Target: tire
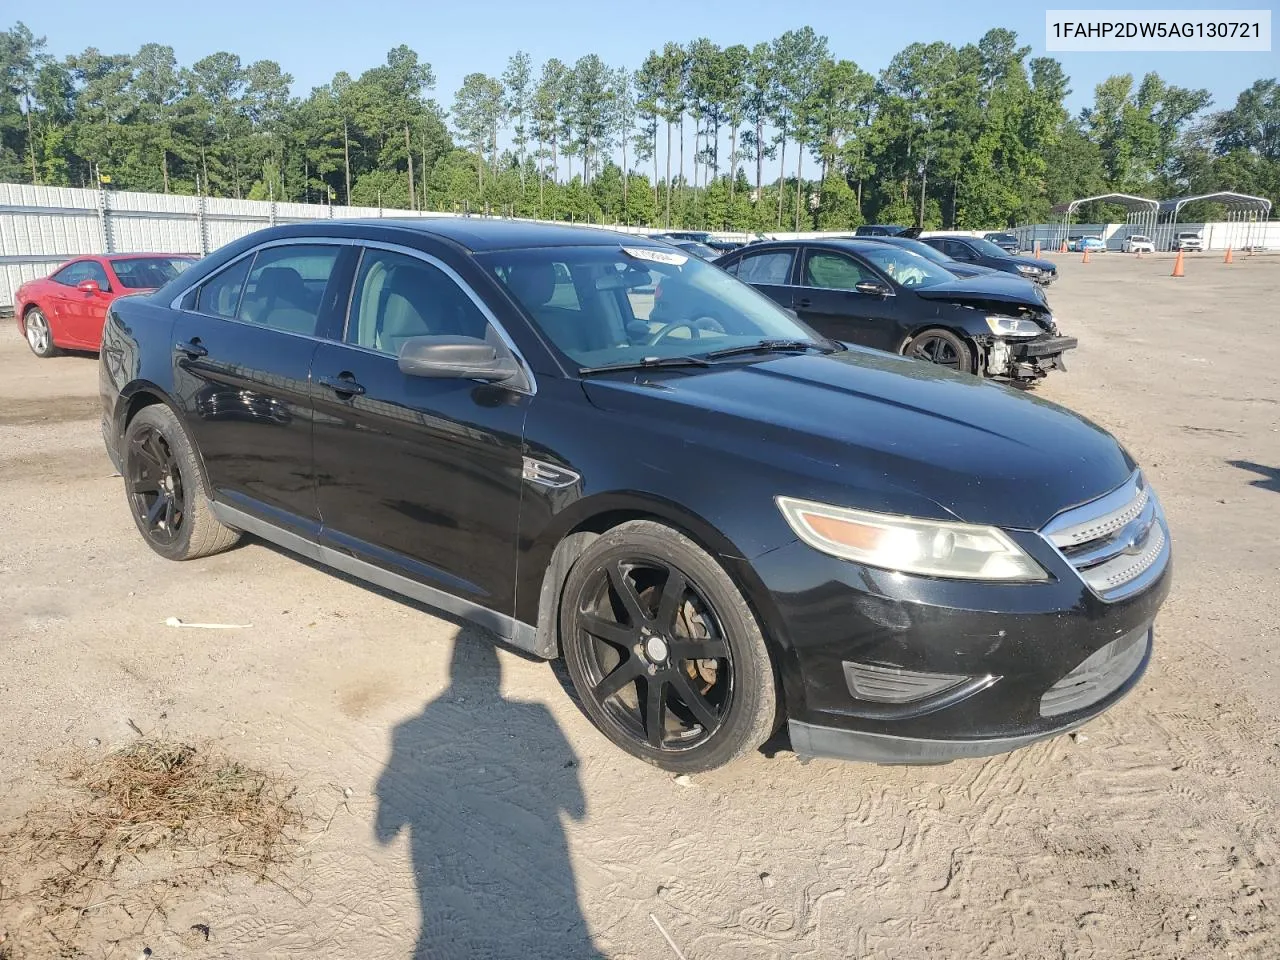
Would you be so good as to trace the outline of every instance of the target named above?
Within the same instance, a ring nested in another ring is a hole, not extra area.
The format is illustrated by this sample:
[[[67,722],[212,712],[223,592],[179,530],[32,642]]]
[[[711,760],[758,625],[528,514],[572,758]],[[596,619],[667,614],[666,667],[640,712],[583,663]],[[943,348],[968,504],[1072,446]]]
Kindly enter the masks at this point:
[[[143,408],[127,425],[122,445],[122,474],[131,514],[143,538],[155,552],[170,560],[188,560],[213,555],[238,543],[241,534],[220,523],[213,514],[206,486],[192,442],[174,413],[165,405],[157,403]]]
[[[568,573],[558,614],[565,663],[587,718],[612,742],[638,758],[674,773],[695,773],[723,766],[762,746],[777,728],[778,700],[774,668],[757,620],[744,597],[719,563],[695,543],[671,527],[652,521],[630,521],[609,530],[591,543]]]
[[[904,347],[903,354],[967,373],[973,373],[972,351],[962,338],[948,330],[937,328],[930,328],[916,335]]]
[[[51,327],[46,317],[38,307],[31,307],[23,314],[23,322],[24,334],[29,347],[36,356],[42,358],[49,358],[57,355],[61,351],[54,345]]]

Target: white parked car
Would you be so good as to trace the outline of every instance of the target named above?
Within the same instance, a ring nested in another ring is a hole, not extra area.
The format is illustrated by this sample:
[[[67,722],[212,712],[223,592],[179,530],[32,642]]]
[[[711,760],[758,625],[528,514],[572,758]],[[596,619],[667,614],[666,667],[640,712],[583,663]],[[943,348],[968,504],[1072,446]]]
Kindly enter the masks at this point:
[[[1199,234],[1194,232],[1183,232],[1177,234],[1171,245],[1171,251],[1194,251],[1199,252],[1203,250],[1202,240]]]
[[[1149,237],[1142,235],[1134,234],[1126,237],[1122,244],[1122,251],[1125,253],[1155,253],[1155,248],[1154,242]]]

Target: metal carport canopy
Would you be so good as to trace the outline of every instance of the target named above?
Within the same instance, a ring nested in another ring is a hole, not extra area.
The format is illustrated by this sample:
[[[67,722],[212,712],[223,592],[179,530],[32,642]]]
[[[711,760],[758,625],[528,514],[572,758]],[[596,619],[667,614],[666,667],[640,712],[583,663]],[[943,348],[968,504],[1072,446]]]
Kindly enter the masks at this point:
[[[1166,245],[1171,245],[1174,231],[1182,208],[1188,204],[1198,201],[1217,203],[1226,207],[1228,224],[1242,224],[1241,228],[1228,227],[1228,245],[1251,249],[1253,245],[1253,223],[1266,221],[1269,217],[1272,204],[1269,199],[1230,191],[1220,191],[1206,194],[1184,196],[1163,201],[1159,206],[1158,217]],[[1235,232],[1241,233],[1244,242],[1236,243]]]
[[[1066,242],[1072,216],[1080,206],[1093,202],[1103,202],[1124,207],[1128,211],[1127,226],[1141,228],[1141,232],[1149,236],[1154,234],[1160,202],[1153,199],[1120,193],[1111,193],[1102,195],[1072,200],[1068,203],[1052,206],[1051,212],[1062,215],[1061,230],[1058,240],[1060,246]]]

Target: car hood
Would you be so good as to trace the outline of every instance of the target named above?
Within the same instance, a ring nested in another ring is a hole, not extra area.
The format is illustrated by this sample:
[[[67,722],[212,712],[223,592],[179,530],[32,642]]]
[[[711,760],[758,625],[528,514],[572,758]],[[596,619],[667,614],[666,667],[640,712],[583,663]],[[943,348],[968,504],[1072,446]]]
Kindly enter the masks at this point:
[[[1065,408],[995,383],[887,353],[856,348],[830,355],[791,355],[723,364],[691,372],[674,370],[586,380],[582,386],[593,404],[670,438],[674,457],[693,444],[725,453],[723,483],[733,485],[733,465],[753,461],[759,474],[777,476],[778,494],[819,497],[847,505],[1035,530],[1062,510],[1101,496],[1125,482],[1135,465],[1112,436],[1093,423]]]
[[[926,300],[943,301],[1017,316],[1029,314],[1048,330],[1051,326],[1045,301],[1037,292],[1032,281],[999,271],[986,273],[948,283],[922,288],[912,288],[912,292]]]

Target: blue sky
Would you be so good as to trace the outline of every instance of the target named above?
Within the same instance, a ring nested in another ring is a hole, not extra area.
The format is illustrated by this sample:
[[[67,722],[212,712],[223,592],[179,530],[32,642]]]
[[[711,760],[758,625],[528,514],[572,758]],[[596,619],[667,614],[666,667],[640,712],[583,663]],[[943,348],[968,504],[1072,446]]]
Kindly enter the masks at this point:
[[[990,27],[1012,28],[1037,56],[1044,54],[1046,8],[1103,7],[1097,0],[1044,3],[965,3],[958,0],[899,0],[893,3],[838,0],[650,0],[628,3],[581,0],[460,2],[456,0],[364,0],[327,4],[319,0],[221,0],[212,4],[181,4],[169,16],[141,13],[148,5],[104,5],[98,0],[46,0],[14,11],[36,33],[48,37],[50,53],[60,56],[93,45],[106,52],[132,52],[148,40],[171,45],[183,65],[222,48],[239,54],[245,62],[272,58],[294,77],[294,92],[301,95],[342,69],[354,75],[384,60],[387,50],[405,42],[432,64],[438,81],[434,95],[446,109],[466,72],[501,73],[511,52],[524,48],[536,64],[555,55],[568,63],[592,51],[612,65],[637,66],[649,50],[669,40],[686,42],[704,34],[721,45],[752,44],[806,24],[828,37],[833,52],[876,74],[898,50],[914,41],[945,40],[957,45],[978,40]],[[1055,53],[1073,82],[1069,105],[1074,113],[1091,100],[1094,85],[1112,73],[1158,71],[1168,82],[1211,90],[1215,109],[1231,105],[1240,91],[1258,78],[1280,75],[1280,53]],[[1269,9],[1269,2],[1242,0],[1227,3],[1127,0],[1125,8]]]

